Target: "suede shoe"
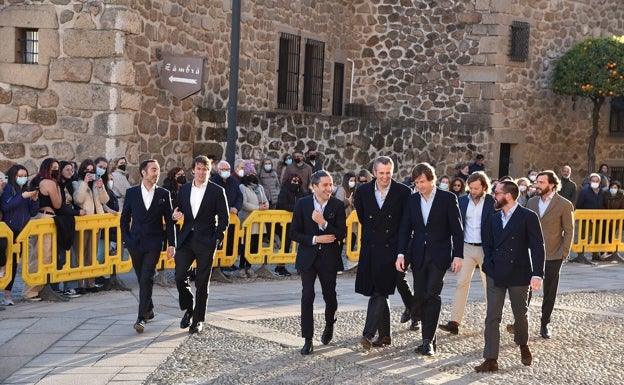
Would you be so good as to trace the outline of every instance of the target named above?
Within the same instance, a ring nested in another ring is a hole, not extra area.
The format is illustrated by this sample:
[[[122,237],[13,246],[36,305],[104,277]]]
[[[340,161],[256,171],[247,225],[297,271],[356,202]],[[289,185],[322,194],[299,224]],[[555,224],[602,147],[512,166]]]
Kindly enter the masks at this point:
[[[133,327],[137,333],[144,333],[146,321],[143,319],[138,319],[134,325]]]
[[[438,328],[442,330],[450,333],[456,336],[459,332],[459,323],[454,321],[449,321],[445,324],[439,324]]]
[[[474,368],[476,372],[491,372],[498,371],[499,367],[496,359],[486,359],[481,365],[477,366]]]
[[[372,335],[368,334],[363,335],[359,341],[362,346],[365,350],[370,350],[372,346]]]
[[[515,332],[515,328],[514,324],[507,324],[506,327],[507,332],[510,334],[514,334]]]
[[[522,364],[526,366],[530,366],[532,363],[532,356],[529,348],[528,345],[520,345],[521,359]]]
[[[391,345],[391,337],[389,336],[379,336],[373,341],[372,342],[372,347],[379,348]]]

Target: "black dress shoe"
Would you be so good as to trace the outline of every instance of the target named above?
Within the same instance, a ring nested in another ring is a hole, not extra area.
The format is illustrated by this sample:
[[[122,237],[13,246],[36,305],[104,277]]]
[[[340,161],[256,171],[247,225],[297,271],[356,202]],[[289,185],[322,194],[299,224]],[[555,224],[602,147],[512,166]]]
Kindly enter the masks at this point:
[[[301,352],[302,355],[308,355],[312,353],[314,349],[313,346],[312,339],[310,338],[306,338],[305,341],[304,345],[300,352]]]
[[[452,334],[457,335],[459,331],[459,323],[458,323],[454,321],[450,321],[445,324],[439,324],[438,328],[444,331],[446,331]]]
[[[412,318],[412,322],[409,329],[412,331],[416,331],[420,330],[421,326],[421,321],[417,319]]]
[[[416,353],[427,356],[433,356],[435,353],[437,349],[436,343],[435,342],[431,342],[431,340],[425,339],[424,338],[422,345],[418,346],[415,350]]]
[[[199,321],[201,322],[193,322],[190,326],[189,330],[189,334],[194,334],[202,332],[203,328],[203,322]]]
[[[329,344],[333,337],[333,324],[327,324],[322,334],[321,339],[322,344],[325,345]]]
[[[542,338],[548,339],[551,337],[551,333],[548,328],[547,325],[542,325],[540,329],[540,334]]]
[[[180,322],[180,328],[184,329],[188,327],[191,323],[191,321],[193,313],[191,310],[186,310]]]
[[[133,327],[137,333],[143,333],[145,329],[146,321],[143,319],[137,319],[137,320]]]
[[[405,323],[409,321],[411,317],[411,314],[410,309],[406,308],[402,314],[400,319],[400,323]]]

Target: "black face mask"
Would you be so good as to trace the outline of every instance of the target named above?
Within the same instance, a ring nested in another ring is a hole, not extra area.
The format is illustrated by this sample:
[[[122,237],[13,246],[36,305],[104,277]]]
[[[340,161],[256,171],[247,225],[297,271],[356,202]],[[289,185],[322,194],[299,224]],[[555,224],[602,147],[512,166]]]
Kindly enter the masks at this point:
[[[309,159],[311,160],[315,160],[316,159],[316,155],[309,155]]]
[[[186,183],[186,179],[185,175],[181,175],[176,178],[177,183],[180,184],[184,184]]]
[[[256,176],[254,175],[249,175],[247,178],[247,182],[253,184],[258,184],[258,180]]]
[[[58,180],[59,178],[60,173],[59,170],[51,170],[50,175],[52,179]]]
[[[291,192],[297,192],[299,190],[300,186],[300,184],[296,183],[291,183],[289,187]]]
[[[293,159],[295,160],[295,163],[300,164],[304,161],[302,160],[304,159],[298,158]]]
[[[127,170],[126,169],[126,165],[124,164],[120,165],[117,167],[117,168],[123,171]]]

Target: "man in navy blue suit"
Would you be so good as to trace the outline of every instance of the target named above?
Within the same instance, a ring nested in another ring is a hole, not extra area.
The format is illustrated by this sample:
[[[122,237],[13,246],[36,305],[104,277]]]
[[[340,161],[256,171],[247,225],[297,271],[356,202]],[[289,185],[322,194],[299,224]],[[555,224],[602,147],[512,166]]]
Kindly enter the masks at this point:
[[[456,275],[461,269],[463,256],[463,234],[461,217],[455,193],[436,188],[436,177],[434,168],[428,163],[419,163],[413,168],[412,175],[417,192],[409,197],[402,219],[398,241],[398,256],[395,264],[398,271],[404,271],[410,261],[404,261],[409,238],[412,238],[411,264],[413,272],[415,302],[419,305],[422,324],[422,344],[414,352],[427,356],[435,355],[437,349],[436,334],[441,308],[441,294],[445,274],[450,266]]]
[[[140,185],[132,187],[127,190],[120,220],[122,239],[130,254],[133,266],[139,285],[139,301],[138,318],[133,328],[140,334],[144,331],[147,320],[154,318],[152,294],[155,270],[164,242],[168,241],[167,258],[173,258],[176,244],[175,229],[172,219],[172,210],[169,190],[156,186],[160,173],[160,167],[156,160],[150,159],[143,161],[140,165],[140,172],[143,180]],[[163,220],[165,224],[163,229]]]
[[[178,242],[175,257],[175,280],[179,295],[179,303],[180,309],[185,311],[180,323],[182,329],[189,327],[189,334],[202,332],[208,297],[208,286],[212,269],[214,255],[217,248],[221,247],[225,232],[229,223],[229,210],[225,190],[221,187],[208,180],[211,168],[211,161],[205,156],[199,156],[193,159],[193,180],[181,186],[178,195],[177,206],[174,210],[172,218],[176,221],[185,218],[178,235]],[[189,274],[193,262],[196,262],[196,275],[195,279],[196,293],[195,299],[190,287]]]
[[[325,345],[329,343],[333,337],[333,326],[336,320],[337,303],[336,292],[336,278],[337,272],[343,270],[343,264],[341,256],[342,248],[342,242],[346,234],[346,219],[343,202],[331,196],[332,188],[332,178],[326,171],[322,170],[313,174],[311,178],[311,187],[313,194],[299,199],[295,204],[290,233],[291,237],[298,245],[295,267],[300,271],[302,283],[301,316],[302,337],[306,340],[300,354],[307,355],[313,352],[312,340],[314,333],[313,306],[315,295],[314,287],[317,276],[321,285],[322,292],[325,303],[325,328],[321,337],[321,342]]]
[[[464,257],[461,269],[458,275],[457,283],[451,311],[451,320],[444,324],[440,324],[439,328],[452,334],[458,334],[460,325],[463,317],[472,278],[475,268],[479,267],[484,289],[486,288],[486,277],[482,270],[484,255],[482,244],[483,234],[490,219],[494,212],[494,198],[489,194],[490,182],[486,174],[482,171],[476,171],[467,178],[468,194],[459,197],[458,201],[464,230]]]
[[[532,357],[528,344],[528,317],[527,319],[529,289],[536,291],[541,289],[544,268],[545,248],[540,221],[536,213],[519,205],[516,200],[519,194],[518,185],[510,180],[497,183],[494,197],[496,201],[495,208],[501,210],[494,214],[483,236],[484,260],[483,269],[487,276],[487,310],[484,335],[485,343],[483,354],[485,361],[474,369],[478,372],[490,372],[498,370],[498,358],[500,338],[500,325],[506,293],[508,293],[515,321],[514,328],[514,341],[520,346],[521,362],[527,366],[532,364]]]

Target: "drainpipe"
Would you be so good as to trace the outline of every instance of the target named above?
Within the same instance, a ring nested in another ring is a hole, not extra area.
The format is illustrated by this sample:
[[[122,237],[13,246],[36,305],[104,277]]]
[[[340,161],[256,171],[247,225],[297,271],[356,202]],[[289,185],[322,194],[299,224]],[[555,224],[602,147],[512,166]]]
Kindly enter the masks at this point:
[[[227,131],[226,159],[233,167],[235,157],[237,134],[237,114],[239,71],[240,32],[241,6],[241,0],[232,0],[232,19],[230,65],[230,79],[228,105],[227,120],[228,124]]]
[[[352,100],[353,84],[354,80],[354,60],[350,59],[347,59],[347,61],[351,63],[351,77],[350,84],[349,99],[349,103],[351,104],[353,103]]]

